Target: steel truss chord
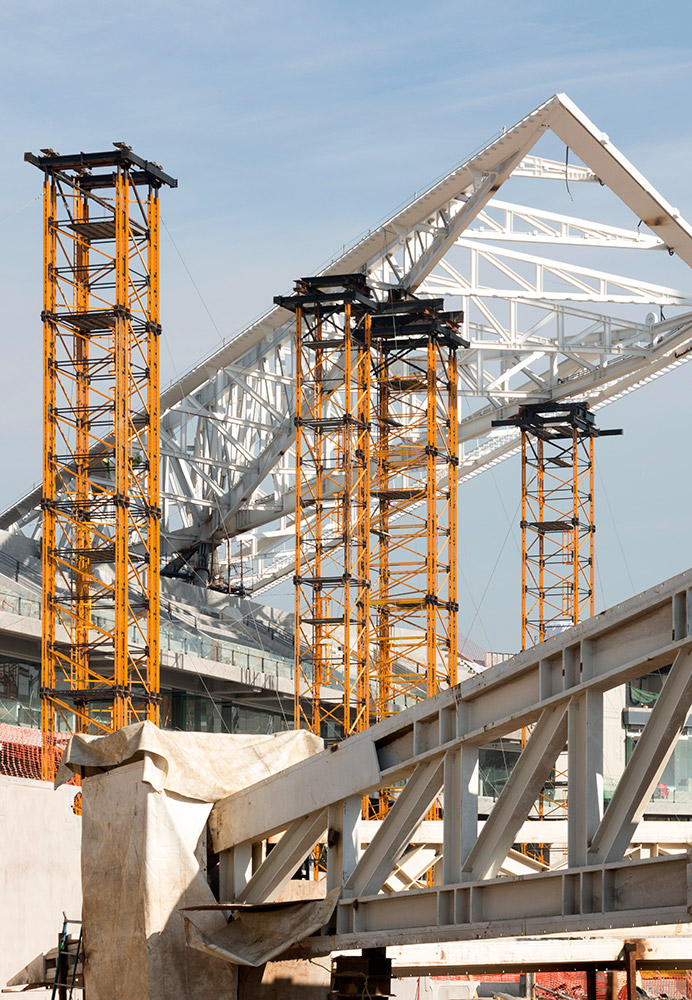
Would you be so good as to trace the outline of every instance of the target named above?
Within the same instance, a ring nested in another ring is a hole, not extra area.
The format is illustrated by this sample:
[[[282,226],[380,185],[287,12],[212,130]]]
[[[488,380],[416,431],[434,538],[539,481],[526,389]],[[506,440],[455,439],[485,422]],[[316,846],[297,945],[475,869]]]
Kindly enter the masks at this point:
[[[42,686],[43,778],[52,778],[56,765],[54,735],[57,729],[88,733],[106,732],[142,718],[158,722],[159,682],[158,623],[159,581],[159,186],[176,183],[158,168],[144,163],[125,147],[98,155],[98,166],[110,168],[103,175],[86,168],[84,155],[25,157],[44,172],[44,404]]]

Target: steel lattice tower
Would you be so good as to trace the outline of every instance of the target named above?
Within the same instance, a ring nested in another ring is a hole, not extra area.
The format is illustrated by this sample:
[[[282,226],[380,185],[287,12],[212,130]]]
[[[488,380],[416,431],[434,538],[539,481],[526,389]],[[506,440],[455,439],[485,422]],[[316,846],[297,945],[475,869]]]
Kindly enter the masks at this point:
[[[381,306],[372,321],[372,338],[376,353],[372,378],[377,401],[373,448],[375,461],[373,535],[377,542],[373,555],[372,629],[377,720],[384,718],[412,702],[436,694],[441,687],[457,683],[457,422],[457,349],[466,345],[457,332],[460,315],[442,312],[443,300],[420,301],[412,298]]]
[[[595,613],[595,490],[594,439],[598,436],[620,434],[621,430],[599,430],[587,403],[582,402],[533,404],[522,407],[515,419],[494,422],[495,426],[517,426],[521,428],[522,478],[521,517],[522,541],[522,649],[537,644]]]
[[[420,301],[413,297],[377,304],[362,274],[300,279],[293,295],[274,300],[296,314],[296,365],[295,724],[329,737],[355,732],[457,680],[457,349],[466,344],[458,335],[459,315],[442,312],[442,300]]]
[[[41,688],[44,776],[51,778],[56,764],[52,737],[58,727],[78,732],[105,732],[142,719],[159,720],[159,187],[178,184],[156,165],[133,154],[123,143],[110,152],[61,156],[47,149],[42,157],[24,156],[44,172],[44,390],[42,667]]]
[[[296,313],[296,453],[295,584],[295,725],[332,739],[364,729],[370,722],[369,594],[370,590],[370,313],[375,306],[362,274],[300,279],[292,296],[275,298],[275,302]]]
[[[594,442],[595,437],[622,434],[620,429],[598,429],[587,402],[549,403],[524,405],[513,419],[493,422],[493,426],[515,426],[521,428],[522,482],[521,509],[522,548],[522,650],[541,642],[595,614],[595,485]],[[537,815],[541,819],[554,813],[565,814],[567,807],[566,799],[556,800],[554,793],[544,789],[537,799]],[[546,845],[534,845],[531,851],[540,861],[547,861]],[[529,729],[523,729],[522,746],[528,741]],[[555,772],[553,779],[566,777],[560,772]]]

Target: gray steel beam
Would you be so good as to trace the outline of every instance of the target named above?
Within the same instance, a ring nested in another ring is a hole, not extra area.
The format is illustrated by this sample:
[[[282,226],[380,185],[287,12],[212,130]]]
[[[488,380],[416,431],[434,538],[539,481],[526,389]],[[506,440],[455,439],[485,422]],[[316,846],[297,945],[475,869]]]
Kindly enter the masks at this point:
[[[380,891],[408,844],[412,835],[440,790],[443,780],[443,767],[440,761],[432,761],[418,767],[399,795],[369,846],[360,859],[353,872],[344,885],[343,893],[345,897],[374,894]]]
[[[664,932],[663,924],[681,924],[680,957],[690,953],[692,913],[688,909],[692,896],[690,854],[666,858],[656,858],[509,878],[504,877],[454,885],[440,885],[398,893],[342,898],[337,905],[338,934],[313,937],[305,946],[313,954],[323,954],[336,950],[462,940],[581,933],[609,928],[657,927],[658,934]],[[590,878],[596,891],[583,899],[577,887],[585,876]]]
[[[533,730],[486,822],[463,866],[463,871],[468,880],[476,880],[494,876],[509,852],[528,813],[553,769],[556,758],[564,746],[567,734],[567,705],[561,704],[545,709]]]
[[[456,686],[339,744],[337,752],[320,754],[214,805],[211,824],[217,851],[284,827],[300,816],[331,805],[351,795],[362,795],[408,776],[422,761],[440,758],[461,745],[479,746],[537,721],[546,709],[566,709],[569,702],[590,692],[602,692],[671,662],[679,652],[692,648],[692,637],[671,639],[674,599],[692,585],[692,571],[688,571],[593,618]],[[563,656],[584,641],[592,642],[593,663],[584,675],[578,658],[569,654],[567,670],[563,666]]]
[[[259,903],[273,900],[286,881],[290,879],[297,869],[317,843],[327,827],[327,814],[324,810],[297,820],[289,827],[248,881],[231,899],[247,903]]]
[[[618,860],[622,858],[648,802],[673,751],[684,726],[692,703],[692,651],[686,650],[678,653],[661,692],[614,793],[613,797],[593,838],[588,854],[589,862],[594,863]]]

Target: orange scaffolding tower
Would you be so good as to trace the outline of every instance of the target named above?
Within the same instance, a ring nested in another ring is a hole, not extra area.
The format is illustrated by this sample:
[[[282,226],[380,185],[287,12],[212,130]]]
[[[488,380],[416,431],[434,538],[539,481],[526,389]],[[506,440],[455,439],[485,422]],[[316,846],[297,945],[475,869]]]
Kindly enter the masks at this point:
[[[274,299],[296,315],[296,339],[295,724],[332,739],[350,735],[457,680],[457,349],[465,344],[458,332],[460,314],[443,312],[441,300],[417,300],[413,296],[377,303],[362,274],[301,278],[293,295]]]
[[[558,403],[550,402],[522,406],[514,419],[493,422],[493,426],[518,426],[521,430],[522,478],[521,517],[522,547],[522,649],[536,644],[595,614],[595,493],[594,438],[600,436],[620,434],[622,430],[599,430],[587,402]]]
[[[372,492],[375,503],[371,528],[376,542],[373,553],[372,628],[377,720],[387,717],[412,702],[436,694],[443,687],[457,683],[457,470],[458,466],[457,349],[465,344],[458,332],[460,314],[442,312],[442,300],[421,301],[412,298],[382,305],[372,320],[372,341],[376,351],[373,369],[373,384],[377,401],[373,448],[376,469]]]
[[[457,410],[457,349],[468,345],[459,336],[460,313],[442,312],[443,300],[418,300],[412,297],[381,305],[371,322],[374,351],[373,382],[377,404],[373,427],[375,470],[372,493],[375,503],[371,527],[374,536],[372,606],[373,683],[378,721],[457,682],[458,627],[457,556],[458,423]],[[384,818],[400,790],[384,787],[373,804],[375,817]],[[427,818],[439,818],[439,806],[436,802]]]
[[[112,151],[62,156],[46,149],[40,157],[27,153],[24,157],[44,172],[44,405],[43,510],[43,591],[41,688],[44,778],[53,777],[57,755],[55,730],[102,733],[145,718],[158,723],[159,686],[159,187],[178,184],[155,164],[141,159],[122,143]]]
[[[370,650],[369,646],[370,542],[370,316],[375,304],[362,274],[304,278],[297,282],[294,295],[274,298],[276,303],[296,313],[296,447],[294,723],[334,741],[370,725]]]

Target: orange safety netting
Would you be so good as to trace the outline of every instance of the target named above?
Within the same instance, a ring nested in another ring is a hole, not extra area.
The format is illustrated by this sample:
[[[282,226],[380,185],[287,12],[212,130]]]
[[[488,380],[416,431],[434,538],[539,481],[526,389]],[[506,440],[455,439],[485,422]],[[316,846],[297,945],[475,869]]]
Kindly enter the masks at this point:
[[[670,1000],[681,1000],[692,997],[692,972],[654,971],[644,971],[638,974],[641,978],[641,987],[652,997],[666,997]],[[571,972],[560,971],[536,974],[536,1000],[558,1000],[553,994],[540,990],[542,986],[565,997],[572,997],[576,1000],[587,1000],[586,973],[577,971]],[[506,973],[481,976],[465,975],[447,977],[443,976],[430,977],[438,981],[469,980],[479,979],[483,982],[503,983],[518,983],[520,979],[519,973]],[[624,972],[616,971],[615,994],[618,1000],[626,1000],[626,976]],[[607,973],[598,972],[596,976],[596,1000],[605,1000],[607,989]]]
[[[24,778],[41,779],[42,736],[40,730],[0,723],[0,774]],[[55,748],[58,762],[70,737],[70,733],[55,733],[52,737],[52,743]]]

